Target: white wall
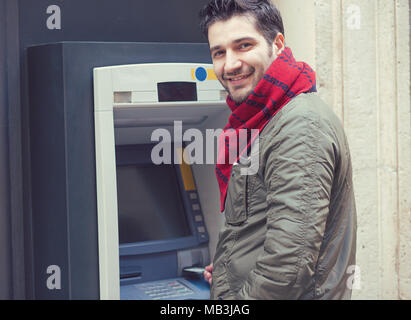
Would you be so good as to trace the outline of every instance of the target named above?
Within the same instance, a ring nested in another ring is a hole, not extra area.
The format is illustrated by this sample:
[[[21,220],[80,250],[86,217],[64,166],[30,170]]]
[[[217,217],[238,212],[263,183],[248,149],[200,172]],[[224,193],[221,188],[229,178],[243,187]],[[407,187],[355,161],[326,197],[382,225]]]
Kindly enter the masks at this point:
[[[314,0],[278,0],[273,2],[276,4],[282,15],[284,25],[286,46],[289,46],[292,50],[296,60],[304,61],[309,64],[312,68],[316,68],[315,51],[315,29],[311,27],[315,24],[315,11]],[[298,27],[295,27],[295,22],[298,21]]]
[[[307,61],[317,71],[317,87],[320,95],[331,106],[342,121],[349,141],[354,169],[354,182],[358,219],[357,264],[360,268],[361,288],[353,291],[353,299],[411,299],[411,128],[410,73],[410,39],[409,0],[273,0],[282,12],[285,25],[286,42],[293,50],[297,59]]]

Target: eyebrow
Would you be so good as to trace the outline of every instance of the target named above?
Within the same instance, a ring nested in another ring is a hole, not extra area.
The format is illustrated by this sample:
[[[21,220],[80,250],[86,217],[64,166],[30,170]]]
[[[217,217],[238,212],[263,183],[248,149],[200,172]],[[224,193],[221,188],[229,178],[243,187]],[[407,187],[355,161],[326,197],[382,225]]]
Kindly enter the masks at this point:
[[[247,41],[248,39],[248,41],[252,40],[250,41],[255,41],[256,39],[252,37],[245,37],[237,39],[236,39],[232,42],[238,44],[239,43],[243,41]],[[221,48],[221,46],[219,45],[215,45],[217,46],[214,46],[210,48],[210,52],[212,52]]]

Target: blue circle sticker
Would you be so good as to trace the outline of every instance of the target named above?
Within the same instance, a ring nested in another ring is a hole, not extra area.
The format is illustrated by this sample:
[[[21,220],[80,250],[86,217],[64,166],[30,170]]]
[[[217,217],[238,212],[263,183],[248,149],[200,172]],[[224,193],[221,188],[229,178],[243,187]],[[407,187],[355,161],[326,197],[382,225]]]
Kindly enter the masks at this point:
[[[200,81],[203,81],[207,79],[207,73],[206,69],[202,67],[198,67],[195,72],[195,73],[196,78]]]

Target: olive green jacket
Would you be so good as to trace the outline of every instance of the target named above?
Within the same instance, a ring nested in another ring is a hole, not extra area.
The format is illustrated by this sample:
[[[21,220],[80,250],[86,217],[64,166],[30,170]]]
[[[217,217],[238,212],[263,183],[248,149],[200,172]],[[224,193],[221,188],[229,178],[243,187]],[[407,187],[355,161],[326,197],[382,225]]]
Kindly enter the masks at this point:
[[[258,172],[253,175],[244,175],[240,173],[247,165],[241,163],[233,165],[228,187],[225,210],[225,224],[220,233],[214,260],[213,279],[211,289],[211,299],[351,299],[352,280],[351,265],[355,265],[356,241],[356,212],[352,181],[352,171],[350,155],[346,137],[340,121],[330,108],[314,93],[298,95],[279,111],[270,121],[259,136],[259,150],[253,149],[251,156],[258,156]]]

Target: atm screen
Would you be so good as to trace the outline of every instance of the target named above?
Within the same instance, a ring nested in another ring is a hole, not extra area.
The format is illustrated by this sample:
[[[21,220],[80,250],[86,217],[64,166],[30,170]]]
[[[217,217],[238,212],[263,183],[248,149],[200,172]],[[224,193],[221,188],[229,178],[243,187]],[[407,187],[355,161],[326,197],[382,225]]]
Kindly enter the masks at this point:
[[[158,95],[158,101],[161,102],[188,101],[197,101],[197,94],[196,83],[192,82],[165,82],[161,83],[157,83]]]
[[[191,234],[187,219],[185,213],[176,171],[173,165],[156,165],[149,164],[145,165],[130,165],[117,167],[117,188],[118,204],[119,238],[120,244],[147,241],[159,240],[190,236]]]

